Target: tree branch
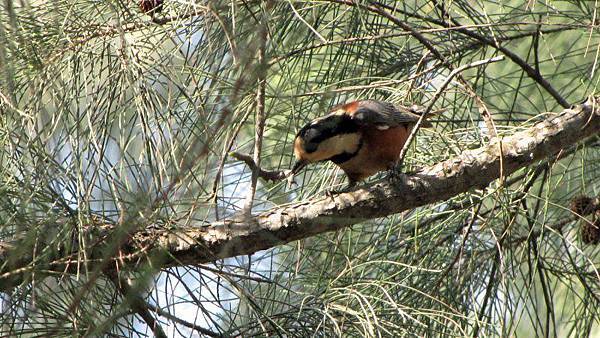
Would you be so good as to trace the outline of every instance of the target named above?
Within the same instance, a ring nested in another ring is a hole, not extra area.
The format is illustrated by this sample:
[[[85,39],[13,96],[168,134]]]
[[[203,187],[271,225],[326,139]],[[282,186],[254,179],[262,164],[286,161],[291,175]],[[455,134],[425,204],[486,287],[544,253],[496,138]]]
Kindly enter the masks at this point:
[[[243,161],[250,169],[254,173],[252,174],[256,173],[257,177],[265,180],[272,181],[278,181],[283,180],[289,175],[289,170],[268,170],[264,169],[257,165],[252,156],[247,154],[243,154],[238,152],[232,152],[228,155],[238,160]]]
[[[600,96],[557,114],[549,114],[547,118],[524,130],[507,137],[492,140],[489,145],[473,150],[468,150],[453,158],[422,169],[412,175],[402,175],[401,179],[393,181],[385,180],[366,185],[354,191],[329,197],[318,196],[295,204],[276,207],[266,212],[239,220],[227,220],[197,227],[169,229],[146,229],[134,233],[122,248],[118,263],[126,268],[135,268],[137,264],[151,262],[155,267],[170,267],[204,263],[224,258],[247,254],[318,234],[339,229],[374,218],[383,217],[449,198],[476,188],[484,188],[502,175],[506,176],[547,157],[555,155],[563,149],[591,136],[600,135]],[[27,241],[8,243],[0,241],[0,290],[5,290],[30,281],[32,271],[36,270],[36,278],[43,274],[58,273],[74,268],[77,254],[65,257],[66,248],[55,250],[55,257],[47,257],[44,265],[39,257],[33,258]],[[105,236],[115,230],[114,224],[84,226],[96,236]],[[100,242],[97,246],[89,249],[88,256],[91,260],[100,259],[107,243]],[[52,239],[38,238],[41,242]]]
[[[142,297],[139,291],[132,288],[124,278],[119,277],[117,273],[113,274],[107,274],[110,280],[123,298],[123,301],[128,303],[132,310],[135,311],[152,331],[155,337],[166,338],[167,336],[158,321],[150,314],[149,305]]]
[[[255,136],[254,143],[253,162],[256,166],[256,169],[252,168],[251,184],[244,206],[244,210],[247,214],[251,213],[256,191],[258,181],[264,132],[267,117],[265,113],[265,97],[267,81],[266,78],[267,63],[265,57],[266,46],[268,35],[268,31],[266,25],[267,20],[263,11],[263,23],[258,23],[258,37],[259,41],[257,61],[257,86],[256,103],[255,126]]]

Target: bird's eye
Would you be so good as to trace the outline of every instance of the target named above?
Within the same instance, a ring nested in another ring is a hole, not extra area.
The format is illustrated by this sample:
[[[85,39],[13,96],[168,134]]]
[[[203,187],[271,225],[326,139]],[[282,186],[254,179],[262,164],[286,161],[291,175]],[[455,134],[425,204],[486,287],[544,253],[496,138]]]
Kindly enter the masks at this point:
[[[304,138],[307,143],[309,143],[313,141],[319,134],[319,131],[315,128],[308,128],[304,134]]]
[[[316,128],[308,128],[303,132],[302,137],[304,141],[303,144],[304,150],[309,153],[316,151],[318,147],[319,143],[319,137],[320,133],[318,129]]]
[[[310,142],[308,142],[304,144],[305,151],[308,153],[311,153],[316,151],[318,147],[318,143]]]

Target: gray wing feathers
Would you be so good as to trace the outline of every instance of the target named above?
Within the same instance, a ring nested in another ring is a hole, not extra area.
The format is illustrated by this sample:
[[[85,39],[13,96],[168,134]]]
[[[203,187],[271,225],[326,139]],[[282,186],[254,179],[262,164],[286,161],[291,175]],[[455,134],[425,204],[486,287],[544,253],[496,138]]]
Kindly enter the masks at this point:
[[[360,106],[352,117],[358,124],[366,126],[387,127],[395,127],[402,124],[413,124],[417,122],[421,116],[417,115],[420,111],[416,106],[411,108],[397,107],[390,103],[373,100],[364,100],[366,101],[361,101]],[[431,126],[430,122],[424,121],[422,124],[423,127]]]

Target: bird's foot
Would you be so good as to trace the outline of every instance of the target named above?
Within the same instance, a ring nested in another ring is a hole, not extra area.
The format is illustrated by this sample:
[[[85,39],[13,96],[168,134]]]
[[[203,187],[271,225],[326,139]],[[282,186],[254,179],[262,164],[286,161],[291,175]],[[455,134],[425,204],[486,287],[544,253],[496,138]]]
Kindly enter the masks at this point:
[[[402,170],[402,165],[400,164],[392,164],[389,168],[388,170],[387,179],[393,181],[399,181],[403,175]]]
[[[344,192],[341,190],[336,190],[330,189],[325,191],[325,196],[331,198],[339,194]]]

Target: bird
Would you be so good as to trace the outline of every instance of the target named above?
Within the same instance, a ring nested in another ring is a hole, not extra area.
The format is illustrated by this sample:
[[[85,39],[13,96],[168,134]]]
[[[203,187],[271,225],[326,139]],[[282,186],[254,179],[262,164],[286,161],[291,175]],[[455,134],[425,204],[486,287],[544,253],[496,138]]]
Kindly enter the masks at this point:
[[[329,114],[315,119],[311,121],[299,130],[293,144],[293,151],[296,160],[289,174],[289,180],[308,164],[318,162],[331,161],[343,170],[348,179],[348,184],[344,191],[353,187],[359,182],[381,171],[394,170],[400,153],[412,130],[423,112],[422,108],[417,106],[401,107],[388,102],[376,100],[358,100],[332,107]],[[423,119],[420,127],[432,127],[431,123]]]

